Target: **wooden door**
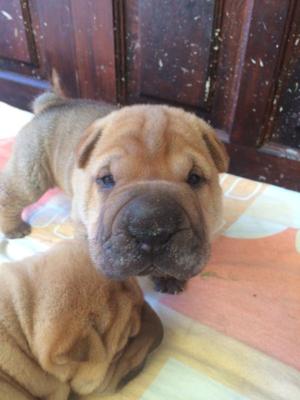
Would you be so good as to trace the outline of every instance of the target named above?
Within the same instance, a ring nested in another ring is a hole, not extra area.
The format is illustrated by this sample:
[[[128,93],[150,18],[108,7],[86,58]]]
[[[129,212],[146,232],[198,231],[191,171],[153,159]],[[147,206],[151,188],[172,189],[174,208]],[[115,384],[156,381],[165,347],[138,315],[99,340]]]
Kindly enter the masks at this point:
[[[212,123],[226,143],[231,156],[231,172],[244,176],[300,190],[300,157],[299,76],[300,40],[299,36],[300,4],[297,0],[69,0],[0,0],[0,98],[25,108],[32,96],[47,87],[47,79],[53,66],[58,70],[67,94],[78,97],[101,98],[106,100],[126,104],[141,102],[167,103],[183,107],[196,113]]]

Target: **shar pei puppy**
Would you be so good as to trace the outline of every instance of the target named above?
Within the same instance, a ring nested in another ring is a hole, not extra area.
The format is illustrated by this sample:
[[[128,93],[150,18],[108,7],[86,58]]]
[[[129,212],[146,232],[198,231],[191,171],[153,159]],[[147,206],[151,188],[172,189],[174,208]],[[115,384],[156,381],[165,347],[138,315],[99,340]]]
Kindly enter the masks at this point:
[[[72,392],[75,399],[87,399],[94,394],[98,395],[114,391],[134,377],[143,367],[147,355],[158,346],[162,339],[163,331],[160,320],[144,300],[142,293],[135,279],[131,277],[124,281],[109,280],[101,272],[97,272],[90,258],[86,240],[69,240],[55,245],[48,251],[20,261],[0,265],[0,400],[31,400],[35,399],[56,400],[67,400]]]
[[[18,134],[13,153],[0,177],[0,228],[8,238],[22,237],[30,232],[30,226],[20,218],[23,208],[34,202],[51,187],[58,186],[72,198],[72,218],[77,224],[77,232],[83,232],[87,239],[91,256],[95,264],[108,277],[122,279],[130,276],[151,275],[157,290],[172,293],[180,291],[189,278],[199,273],[209,258],[211,240],[222,219],[222,193],[217,175],[227,170],[228,158],[223,145],[218,139],[213,129],[200,118],[179,108],[162,105],[136,105],[118,108],[99,102],[64,98],[54,90],[43,94],[35,100],[33,107],[35,116]]]

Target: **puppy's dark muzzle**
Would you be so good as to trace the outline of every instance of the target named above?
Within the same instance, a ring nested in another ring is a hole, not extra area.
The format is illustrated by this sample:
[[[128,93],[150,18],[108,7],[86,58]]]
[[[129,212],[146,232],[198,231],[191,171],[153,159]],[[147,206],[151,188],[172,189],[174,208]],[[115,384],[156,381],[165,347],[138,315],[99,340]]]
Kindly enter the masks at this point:
[[[197,273],[205,264],[209,255],[209,244],[206,232],[206,226],[201,210],[198,206],[196,195],[187,188],[172,183],[159,181],[155,182],[139,183],[134,187],[127,187],[120,192],[115,191],[107,204],[103,209],[99,221],[99,229],[94,236],[90,238],[90,244],[91,254],[96,266],[101,269],[104,274],[114,279],[123,279],[130,276],[148,275],[163,276],[169,276],[182,280],[187,279]]]
[[[156,254],[164,250],[166,245],[172,237],[180,228],[183,222],[184,212],[177,202],[170,196],[166,195],[164,196],[156,194],[149,194],[140,196],[129,203],[123,213],[122,223],[127,227],[128,235],[136,242],[141,253],[148,254]]]

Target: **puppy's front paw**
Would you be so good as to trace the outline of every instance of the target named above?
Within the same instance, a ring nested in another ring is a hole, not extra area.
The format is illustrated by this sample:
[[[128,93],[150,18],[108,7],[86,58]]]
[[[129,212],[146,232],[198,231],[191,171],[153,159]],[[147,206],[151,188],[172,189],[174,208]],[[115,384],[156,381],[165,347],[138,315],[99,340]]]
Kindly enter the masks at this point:
[[[27,222],[21,221],[21,222],[15,229],[8,231],[4,232],[5,236],[9,239],[12,239],[21,238],[30,234],[31,232],[31,227]]]
[[[186,283],[186,281],[177,280],[177,279],[170,277],[152,277],[152,282],[153,280],[155,290],[162,293],[175,294],[177,294],[183,291]]]

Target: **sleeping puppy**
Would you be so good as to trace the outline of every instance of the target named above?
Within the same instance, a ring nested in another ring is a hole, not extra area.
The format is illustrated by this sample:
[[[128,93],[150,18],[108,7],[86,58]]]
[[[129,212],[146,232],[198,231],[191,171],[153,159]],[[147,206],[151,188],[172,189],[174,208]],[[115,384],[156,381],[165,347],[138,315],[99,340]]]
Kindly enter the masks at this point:
[[[199,273],[209,258],[211,240],[222,219],[222,193],[218,179],[219,172],[227,171],[228,160],[223,144],[218,140],[213,129],[199,118],[178,108],[154,105],[136,105],[118,109],[100,102],[65,99],[54,93],[48,92],[37,98],[34,104],[35,117],[18,135],[13,154],[0,177],[0,228],[9,238],[20,237],[29,233],[31,227],[20,218],[23,208],[37,200],[48,189],[57,185],[72,198],[72,217],[82,229],[76,228],[86,234],[91,255],[97,268],[113,279],[122,279],[130,276],[151,275],[158,290],[171,293],[179,292],[189,278]]]
[[[158,346],[162,339],[163,332],[160,320],[143,299],[143,295],[134,278],[130,278],[125,281],[110,281],[97,271],[90,260],[88,249],[84,241],[72,240],[56,244],[48,251],[20,261],[0,265],[0,400],[25,400],[34,399],[57,400],[67,400],[73,391],[80,400],[92,393],[102,393],[114,391],[136,375],[142,368],[148,354]]]

